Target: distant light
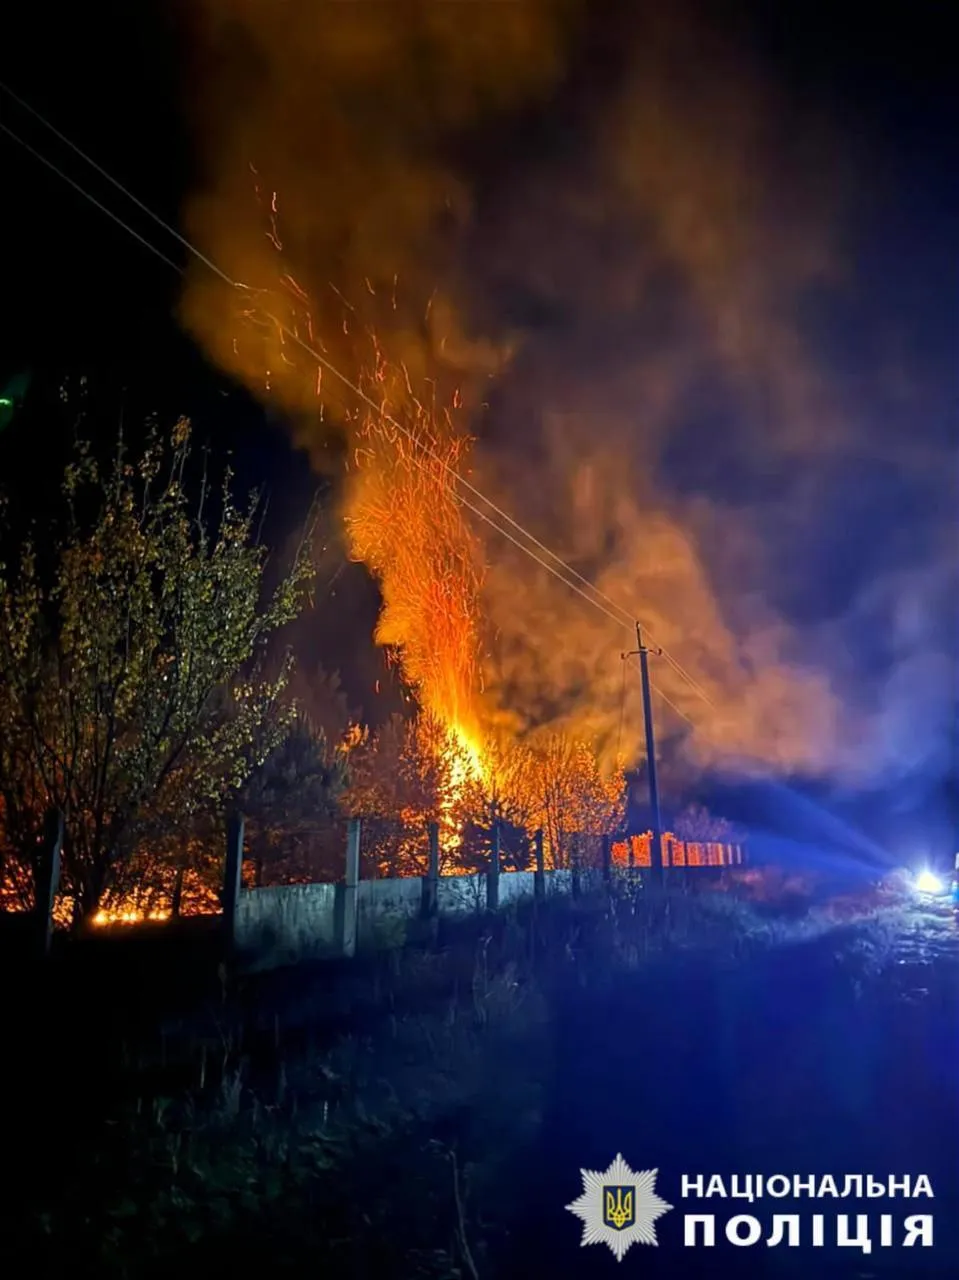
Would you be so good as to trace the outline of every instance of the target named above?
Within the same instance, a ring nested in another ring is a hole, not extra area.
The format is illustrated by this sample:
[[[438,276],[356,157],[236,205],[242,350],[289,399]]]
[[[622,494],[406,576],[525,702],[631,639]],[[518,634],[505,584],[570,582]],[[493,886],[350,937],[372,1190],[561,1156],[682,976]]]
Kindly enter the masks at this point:
[[[934,873],[927,869],[918,873],[915,882],[915,886],[918,892],[929,894],[938,894],[944,891],[944,887],[942,881]]]

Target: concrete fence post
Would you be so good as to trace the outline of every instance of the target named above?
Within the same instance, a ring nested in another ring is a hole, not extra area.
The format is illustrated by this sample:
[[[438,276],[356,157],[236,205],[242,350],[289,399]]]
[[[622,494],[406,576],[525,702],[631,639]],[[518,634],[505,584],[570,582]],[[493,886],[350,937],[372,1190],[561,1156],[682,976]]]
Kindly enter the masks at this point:
[[[542,829],[537,829],[534,834],[534,852],[535,860],[534,883],[534,898],[541,901],[545,896],[545,872],[544,835]]]
[[[61,857],[64,834],[64,819],[61,811],[52,809],[45,814],[43,838],[37,869],[35,888],[35,905],[38,945],[42,956],[47,956],[50,951],[53,933],[53,913],[60,880]]]
[[[439,826],[437,822],[429,822],[428,827],[428,861],[427,872],[422,881],[422,916],[426,919],[431,919],[437,915],[438,911],[439,849]]]
[[[182,864],[178,866],[176,871],[171,902],[171,918],[174,920],[179,919],[181,910],[184,874],[184,868]]]
[[[243,814],[235,810],[229,816],[227,830],[227,842],[222,895],[223,917],[223,932],[228,949],[232,949],[236,936],[236,915],[242,881],[242,871],[245,825]]]
[[[487,910],[492,912],[499,909],[499,886],[501,867],[501,836],[500,823],[497,818],[493,824],[490,863],[489,870],[487,874]]]
[[[334,922],[336,948],[339,954],[349,957],[355,956],[357,942],[359,905],[361,818],[355,817],[349,820],[347,834],[345,871],[344,880],[335,887]]]

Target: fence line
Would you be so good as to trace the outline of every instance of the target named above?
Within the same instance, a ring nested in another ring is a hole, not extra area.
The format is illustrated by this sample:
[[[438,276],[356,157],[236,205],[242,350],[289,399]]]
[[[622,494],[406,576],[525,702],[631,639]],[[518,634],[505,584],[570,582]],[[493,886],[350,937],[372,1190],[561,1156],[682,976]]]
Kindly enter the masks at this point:
[[[253,957],[255,967],[265,967],[315,955],[352,956],[364,941],[398,946],[412,920],[431,921],[442,915],[472,914],[478,911],[494,912],[509,903],[526,899],[537,902],[556,892],[576,897],[599,882],[608,882],[617,869],[651,867],[651,833],[616,842],[612,837],[573,834],[568,868],[547,868],[544,853],[543,831],[532,834],[533,870],[504,868],[500,824],[491,827],[485,870],[448,874],[443,872],[439,826],[430,822],[422,842],[427,852],[418,875],[363,877],[362,872],[373,860],[363,857],[363,828],[368,819],[352,818],[349,824],[343,878],[336,884],[291,885],[241,891],[228,930],[237,954]],[[743,846],[701,842],[683,843],[670,834],[663,839],[664,867],[733,867],[743,862]]]
[[[715,841],[682,840],[669,831],[662,836],[662,866],[667,867],[728,867],[744,864],[744,846],[740,843],[730,843]],[[639,835],[632,835],[626,840],[619,840],[613,843],[613,865],[636,867],[652,867],[652,832],[647,832]]]
[[[546,867],[544,832],[522,833],[522,841],[533,856],[516,860],[515,840],[507,847],[501,825],[495,822],[486,834],[482,856],[474,859],[472,869],[459,866],[450,875],[448,853],[441,846],[439,825],[433,822],[402,837],[417,856],[407,864],[414,874],[384,877],[376,872],[394,868],[364,845],[364,828],[369,827],[374,849],[382,853],[384,834],[392,840],[398,825],[354,817],[345,826],[338,879],[244,888],[244,818],[239,812],[229,815],[220,899],[224,947],[235,956],[276,953],[354,955],[360,943],[384,930],[395,939],[412,919],[431,921],[442,915],[491,911],[523,898],[539,901],[556,892],[577,896],[599,879],[608,881],[616,869],[652,868],[652,835],[648,832],[623,839],[569,832],[569,866]],[[33,919],[39,952],[49,953],[59,883],[63,817],[53,810],[47,816],[38,871]],[[739,866],[744,862],[744,846],[711,841],[682,841],[669,832],[663,836],[663,867],[681,868]],[[180,876],[174,888],[174,899],[183,888]]]

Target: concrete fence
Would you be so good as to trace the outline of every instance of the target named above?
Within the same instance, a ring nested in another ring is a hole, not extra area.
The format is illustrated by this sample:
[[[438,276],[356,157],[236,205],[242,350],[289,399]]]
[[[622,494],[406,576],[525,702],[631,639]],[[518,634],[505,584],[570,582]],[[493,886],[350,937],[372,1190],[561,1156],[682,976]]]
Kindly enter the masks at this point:
[[[573,837],[572,867],[565,869],[546,869],[542,831],[533,835],[534,870],[506,870],[501,864],[499,830],[493,827],[487,870],[470,874],[441,874],[439,832],[435,822],[428,827],[428,855],[425,875],[396,878],[361,879],[361,819],[352,819],[347,829],[344,876],[338,884],[322,883],[240,889],[241,831],[232,833],[235,844],[227,866],[236,891],[225,895],[223,901],[236,903],[225,923],[234,953],[242,966],[258,969],[293,963],[301,959],[354,955],[360,949],[403,945],[413,922],[494,912],[517,902],[543,900],[555,895],[576,896],[611,879],[614,875],[649,867],[649,836],[634,838],[629,844],[606,837],[591,839],[592,855],[583,852],[586,842]],[[710,857],[680,859],[675,838],[664,838],[664,866],[731,866],[743,863],[743,847],[710,845]]]
[[[489,837],[482,870],[469,874],[442,874],[439,829],[435,822],[428,825],[424,874],[387,878],[361,878],[361,819],[351,819],[346,828],[342,875],[336,883],[308,883],[249,888],[243,887],[244,819],[236,813],[228,821],[220,917],[223,950],[244,969],[266,969],[310,958],[353,956],[360,948],[402,946],[415,923],[496,911],[518,902],[544,900],[555,895],[576,896],[609,880],[623,870],[640,870],[651,865],[649,834],[618,842],[609,837],[570,837],[570,868],[546,869],[543,832],[537,830],[531,839],[533,870],[513,870],[502,866],[500,828],[495,825]],[[53,907],[59,888],[63,819],[57,812],[48,813],[36,873],[36,906],[25,922],[41,956],[49,953],[53,928]],[[682,844],[667,834],[663,841],[663,866],[732,866],[745,861],[741,845]]]
[[[353,955],[361,948],[403,945],[411,922],[497,911],[513,903],[574,892],[591,873],[584,869],[577,878],[571,870],[546,870],[541,831],[534,835],[535,869],[530,871],[502,869],[498,835],[494,829],[488,870],[474,874],[440,875],[439,833],[436,824],[430,824],[428,864],[425,875],[399,878],[360,879],[361,819],[351,819],[347,830],[344,877],[339,883],[290,885],[248,889],[240,889],[238,855],[242,833],[233,832],[234,845],[228,853],[228,873],[236,887],[234,908],[224,922],[234,953],[243,967],[262,969],[310,958]],[[224,894],[225,906],[232,896]]]

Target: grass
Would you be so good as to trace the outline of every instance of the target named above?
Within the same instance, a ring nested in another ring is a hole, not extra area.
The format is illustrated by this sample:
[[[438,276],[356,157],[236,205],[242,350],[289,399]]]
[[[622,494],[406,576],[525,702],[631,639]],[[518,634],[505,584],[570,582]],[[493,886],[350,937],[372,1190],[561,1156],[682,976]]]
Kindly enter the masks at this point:
[[[613,894],[525,909],[441,930],[433,950],[397,950],[344,965],[310,966],[244,980],[208,973],[204,999],[155,1018],[149,1008],[129,1018],[129,992],[87,992],[106,1012],[64,1025],[43,1046],[47,1071],[6,1084],[38,1110],[34,1140],[45,1154],[21,1148],[19,1162],[36,1166],[4,1226],[7,1247],[29,1249],[40,1270],[86,1262],[103,1277],[158,1276],[189,1255],[191,1264],[269,1266],[271,1275],[302,1275],[305,1265],[327,1274],[452,1278],[485,1275],[507,1228],[495,1209],[538,1136],[557,1072],[556,1011],[572,998],[588,1001],[623,984],[648,982],[662,967],[748,966],[752,957],[776,947],[827,943],[843,981],[864,983],[888,961],[890,940],[903,934],[903,903],[835,898],[818,906],[811,890],[739,879],[727,891],[650,893],[622,884]]]

